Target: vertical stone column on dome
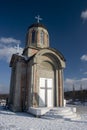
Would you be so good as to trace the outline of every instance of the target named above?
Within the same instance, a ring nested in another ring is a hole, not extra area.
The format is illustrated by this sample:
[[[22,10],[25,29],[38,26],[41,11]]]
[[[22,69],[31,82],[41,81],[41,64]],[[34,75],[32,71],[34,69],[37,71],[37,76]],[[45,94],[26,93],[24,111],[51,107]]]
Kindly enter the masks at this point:
[[[44,42],[45,46],[48,45],[47,42],[47,35],[48,34],[44,33]]]
[[[40,43],[40,33],[38,29],[37,34],[37,46],[38,48],[38,44]]]
[[[59,107],[62,107],[64,104],[64,100],[63,87],[63,70],[61,68],[58,72],[58,95],[59,103]]]
[[[38,29],[37,30],[36,41],[36,47],[38,47],[39,39],[40,35]]]

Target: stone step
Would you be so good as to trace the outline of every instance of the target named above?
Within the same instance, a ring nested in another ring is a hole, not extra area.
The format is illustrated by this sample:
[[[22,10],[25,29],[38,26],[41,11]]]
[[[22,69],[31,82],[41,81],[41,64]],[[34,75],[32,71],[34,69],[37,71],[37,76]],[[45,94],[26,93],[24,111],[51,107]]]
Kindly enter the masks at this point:
[[[60,108],[62,109],[59,108],[57,109],[51,109],[50,112],[53,112],[57,114],[64,113],[74,112],[75,107],[74,109],[70,108]]]
[[[69,112],[65,113],[59,113],[61,114],[55,113],[50,113],[50,112],[46,114],[45,113],[44,117],[45,115],[51,117],[49,116],[53,117],[57,117],[59,118],[62,117],[60,118],[65,117],[72,117],[76,114],[72,112],[67,113]]]
[[[43,116],[40,118],[52,120],[57,119],[68,120],[72,120],[73,121],[74,120],[78,120],[82,118],[79,116],[74,115],[66,116],[58,116],[60,115],[56,116],[44,115],[46,116]]]
[[[56,115],[44,115],[42,116],[41,117],[41,118],[48,119],[64,119],[62,117],[64,116]]]
[[[73,110],[70,108],[60,108],[62,109],[58,108],[56,109],[52,109],[46,113],[46,114],[50,115],[48,114],[55,115],[68,115],[73,114]]]
[[[62,112],[66,112],[71,111],[71,108],[69,107],[61,107],[57,108],[50,109],[50,111],[51,111],[60,112],[58,113]]]
[[[53,120],[57,118],[55,116],[45,115],[46,116],[41,116],[42,120],[43,119]]]
[[[64,115],[63,117],[64,119],[69,118],[76,118],[78,116],[76,115],[78,114],[74,113],[69,115]]]
[[[62,115],[60,116],[65,115],[70,115],[74,113],[72,111],[62,112],[61,112],[50,111],[45,114],[50,115],[48,114],[53,115]]]
[[[63,116],[68,116],[73,115],[73,114],[72,110],[71,112],[63,113],[58,114],[58,115]]]
[[[49,111],[43,116],[41,117],[44,118],[48,119],[46,118],[51,119],[64,119],[67,120],[65,119],[70,120],[74,120],[81,119],[80,116],[77,115],[75,111],[77,110],[73,111],[73,109],[69,107],[64,107],[66,108],[54,108]],[[74,107],[74,109],[75,109],[75,108]]]

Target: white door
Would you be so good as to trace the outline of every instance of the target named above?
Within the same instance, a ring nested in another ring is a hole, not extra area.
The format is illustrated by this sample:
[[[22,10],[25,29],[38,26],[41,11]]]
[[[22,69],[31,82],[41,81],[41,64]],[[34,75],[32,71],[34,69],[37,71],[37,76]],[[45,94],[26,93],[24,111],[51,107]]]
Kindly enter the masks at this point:
[[[39,92],[39,106],[42,107],[52,107],[53,105],[53,87],[52,89],[53,85],[52,79],[44,78],[40,78],[40,84],[39,82],[40,86],[39,89],[40,87]]]
[[[39,106],[41,107],[45,107],[45,78],[40,78],[40,83],[38,84],[40,84],[39,97]]]

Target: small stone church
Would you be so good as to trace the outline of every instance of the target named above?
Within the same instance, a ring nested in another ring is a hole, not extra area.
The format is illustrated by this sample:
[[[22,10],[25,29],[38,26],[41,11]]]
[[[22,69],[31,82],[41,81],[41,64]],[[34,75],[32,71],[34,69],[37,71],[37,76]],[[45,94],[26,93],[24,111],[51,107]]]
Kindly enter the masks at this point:
[[[38,21],[30,26],[28,28],[26,34],[26,42],[24,50],[22,55],[18,54],[13,54],[10,62],[11,72],[10,90],[9,105],[12,111],[29,111],[27,110],[31,107],[36,108],[45,108],[62,107],[64,104],[64,100],[63,81],[63,70],[65,67],[65,59],[63,55],[57,50],[50,47],[49,36],[48,30],[47,29],[44,25],[39,22],[39,18]]]

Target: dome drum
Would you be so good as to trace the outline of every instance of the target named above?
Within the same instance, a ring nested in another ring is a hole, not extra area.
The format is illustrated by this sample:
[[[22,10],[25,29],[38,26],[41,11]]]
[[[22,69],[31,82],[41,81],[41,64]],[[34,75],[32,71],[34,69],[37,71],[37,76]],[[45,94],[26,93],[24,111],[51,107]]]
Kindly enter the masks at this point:
[[[31,26],[28,30],[26,37],[26,47],[31,47],[35,46],[33,47],[47,48],[49,47],[49,36],[48,31],[44,28],[43,27],[43,26],[38,27],[40,26],[36,27],[37,26]]]

